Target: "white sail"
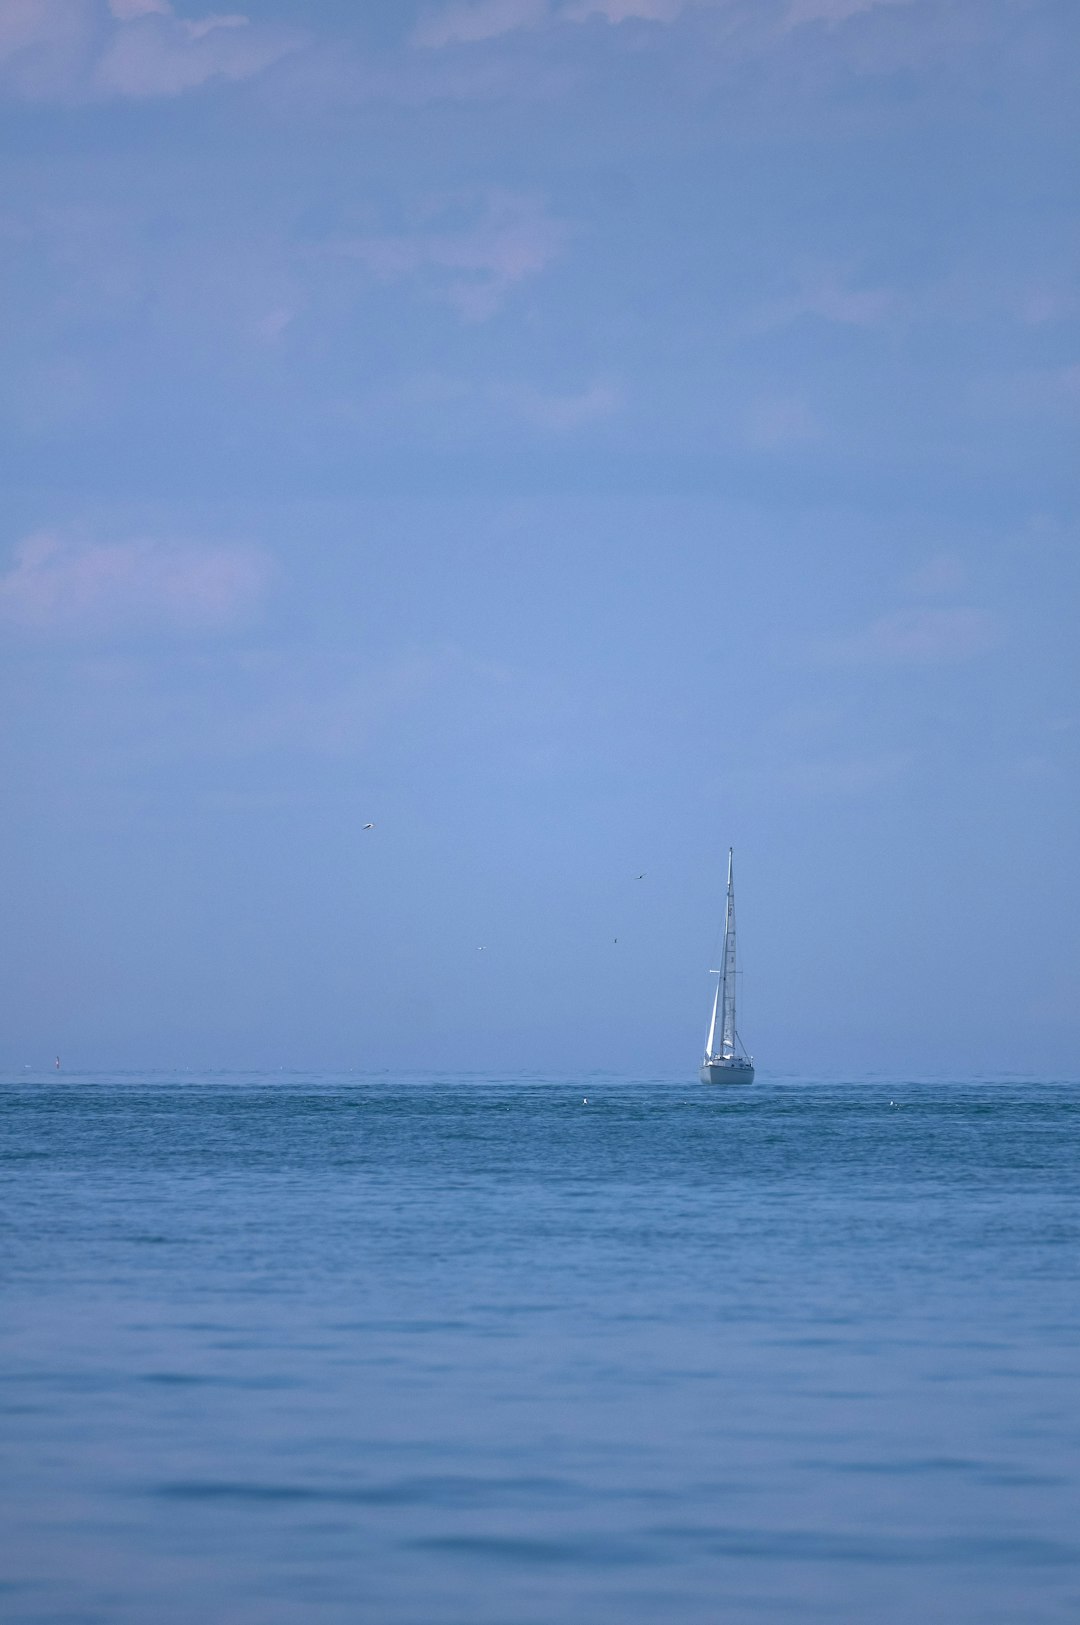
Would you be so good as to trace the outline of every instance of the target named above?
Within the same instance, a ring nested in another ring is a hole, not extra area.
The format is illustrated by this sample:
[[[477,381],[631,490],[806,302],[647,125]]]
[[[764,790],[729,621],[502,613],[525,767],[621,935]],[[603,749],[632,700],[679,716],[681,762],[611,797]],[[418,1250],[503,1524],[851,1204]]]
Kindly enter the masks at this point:
[[[706,1042],[706,1057],[711,1056],[714,1052],[715,1036],[718,1016],[720,1009],[722,982],[722,976],[717,985],[716,992],[713,1003],[711,1019]],[[721,977],[721,973],[714,972],[714,973]]]

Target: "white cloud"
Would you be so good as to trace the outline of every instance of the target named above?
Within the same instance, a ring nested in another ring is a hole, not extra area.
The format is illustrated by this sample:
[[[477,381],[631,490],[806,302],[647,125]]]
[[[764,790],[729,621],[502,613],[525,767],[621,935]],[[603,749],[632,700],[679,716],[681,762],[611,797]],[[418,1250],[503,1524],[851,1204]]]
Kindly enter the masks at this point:
[[[1021,320],[1030,325],[1040,325],[1072,320],[1080,309],[1080,294],[1074,286],[1049,286],[1044,283],[1029,288],[1021,297],[1019,303],[1019,312]]]
[[[915,0],[789,0],[787,11],[782,24],[787,30],[808,23],[823,23],[834,26],[883,6],[912,4]]]
[[[508,405],[522,417],[541,428],[556,432],[571,431],[610,416],[622,406],[622,395],[612,384],[597,382],[582,390],[565,394],[546,392],[524,386],[502,389],[496,392],[497,403]]]
[[[614,25],[628,21],[637,20],[665,23],[673,22],[686,8],[687,0],[572,0],[571,4],[565,5],[561,14],[568,21],[585,21],[594,17],[599,17]]]
[[[951,608],[907,608],[879,617],[858,632],[818,647],[823,658],[842,663],[877,665],[934,665],[964,661],[987,651],[997,642],[998,630],[994,617],[984,610],[969,606]]]
[[[551,15],[548,0],[455,0],[454,4],[428,14],[422,18],[413,35],[414,44],[430,48],[439,48],[447,45],[475,43],[498,37],[508,32],[535,27],[547,21]]]
[[[167,0],[108,0],[109,10],[113,17],[121,21],[129,21],[148,14],[171,15],[172,7]]]
[[[429,436],[438,444],[492,443],[493,437],[520,434],[522,426],[546,434],[569,435],[605,421],[624,407],[623,391],[603,378],[574,389],[555,391],[520,380],[488,380],[428,371],[407,377],[386,388],[338,403],[337,418],[377,434],[391,422],[407,423],[412,437]]]
[[[377,730],[396,717],[409,712],[428,695],[445,687],[461,666],[460,656],[450,647],[406,653],[382,663],[312,651],[282,657],[274,654],[257,656],[254,675],[257,679],[253,703],[226,721],[232,748],[259,750],[293,747],[318,755],[347,757],[366,747]]]
[[[7,85],[28,98],[62,96],[84,73],[96,43],[97,21],[93,0],[5,0],[0,7],[0,91]]]
[[[550,0],[453,0],[452,4],[428,13],[422,18],[413,35],[413,43],[430,48],[482,42],[513,32],[562,23],[578,24],[597,18],[616,26],[629,21],[670,23],[676,20],[693,0],[566,0],[562,5]]]
[[[820,438],[821,426],[813,411],[801,397],[793,394],[764,395],[750,405],[747,416],[744,435],[745,443],[755,450],[770,451],[778,448],[808,444]]]
[[[262,597],[268,580],[268,561],[257,549],[232,545],[211,547],[146,540],[94,543],[40,532],[17,545],[11,567],[0,578],[0,619],[30,632],[100,634],[114,631],[165,628],[183,631],[201,631],[224,627],[249,614]]]
[[[839,268],[827,267],[807,274],[798,281],[793,291],[763,303],[753,312],[748,325],[752,331],[766,331],[782,327],[806,317],[813,317],[839,325],[866,327],[878,325],[896,310],[896,296],[887,288],[856,286]]]
[[[671,25],[691,11],[719,13],[739,27],[764,28],[766,37],[779,37],[810,23],[832,28],[882,7],[914,4],[916,0],[451,0],[450,4],[426,12],[413,34],[413,43],[430,48],[484,42],[518,31],[562,24],[581,24],[598,18],[615,27],[632,21]]]
[[[278,306],[257,318],[252,322],[252,330],[255,336],[265,344],[274,345],[296,318],[297,311],[290,307]]]
[[[244,14],[213,15],[191,21],[176,17],[163,3],[146,6],[125,26],[118,27],[94,67],[93,84],[100,93],[137,99],[176,95],[216,79],[237,81],[257,75],[291,48],[291,42],[276,29],[254,27]]]
[[[298,34],[270,24],[256,24],[244,14],[211,14],[192,19],[179,16],[167,0],[74,0],[4,0],[0,16],[0,81],[26,99],[80,101],[121,97],[137,99],[176,95],[214,81],[237,81],[254,76],[298,46]]]
[[[930,559],[911,574],[908,584],[913,591],[924,596],[950,595],[963,589],[967,581],[967,573],[958,559],[951,554],[942,554]]]
[[[23,50],[59,37],[74,23],[87,15],[85,0],[6,0],[0,10],[0,62]]]
[[[383,281],[410,280],[454,307],[465,321],[482,321],[497,312],[514,286],[544,270],[558,254],[565,238],[565,228],[533,200],[502,192],[489,192],[472,221],[452,223],[447,210],[443,223],[422,223],[410,232],[369,234],[342,240],[331,251],[361,263],[374,275]]]

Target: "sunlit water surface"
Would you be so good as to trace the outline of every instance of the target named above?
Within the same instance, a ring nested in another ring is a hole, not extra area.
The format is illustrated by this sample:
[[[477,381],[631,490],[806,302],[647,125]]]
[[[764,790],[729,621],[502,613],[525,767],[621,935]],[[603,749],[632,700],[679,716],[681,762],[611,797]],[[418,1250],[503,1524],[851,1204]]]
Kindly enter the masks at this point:
[[[1080,1090],[1055,1082],[830,1083],[765,1079],[741,1093],[661,1080],[279,1075],[9,1077],[0,1084],[2,1241],[2,1616],[9,1625],[661,1625],[789,1621],[1027,1625],[1080,1620],[1080,1288]]]

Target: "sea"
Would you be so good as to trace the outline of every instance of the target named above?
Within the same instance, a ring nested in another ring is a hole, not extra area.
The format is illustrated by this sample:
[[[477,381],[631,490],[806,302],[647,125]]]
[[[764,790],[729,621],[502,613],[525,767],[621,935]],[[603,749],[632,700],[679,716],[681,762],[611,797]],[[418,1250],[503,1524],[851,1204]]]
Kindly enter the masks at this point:
[[[1080,1613],[1080,1086],[1063,1080],[768,1078],[744,1090],[703,1087],[692,1077],[272,1073],[7,1075],[0,1079],[0,1616],[7,1625],[515,1625],[1075,1625]]]

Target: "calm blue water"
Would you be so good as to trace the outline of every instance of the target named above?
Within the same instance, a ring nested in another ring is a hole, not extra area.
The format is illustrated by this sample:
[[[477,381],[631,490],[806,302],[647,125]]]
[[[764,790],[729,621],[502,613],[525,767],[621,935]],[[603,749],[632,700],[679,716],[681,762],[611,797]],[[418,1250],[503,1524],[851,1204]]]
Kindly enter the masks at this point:
[[[1039,1625],[1080,1619],[1080,1254],[1080,1091],[1063,1084],[768,1084],[734,1095],[683,1082],[253,1076],[8,1078],[0,1083],[3,1300],[0,1612],[8,1625],[555,1625],[709,1625],[780,1621]]]

